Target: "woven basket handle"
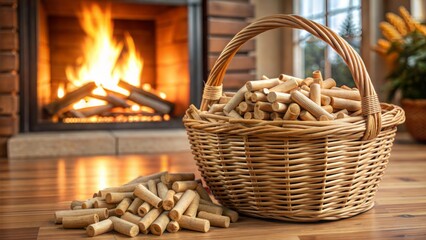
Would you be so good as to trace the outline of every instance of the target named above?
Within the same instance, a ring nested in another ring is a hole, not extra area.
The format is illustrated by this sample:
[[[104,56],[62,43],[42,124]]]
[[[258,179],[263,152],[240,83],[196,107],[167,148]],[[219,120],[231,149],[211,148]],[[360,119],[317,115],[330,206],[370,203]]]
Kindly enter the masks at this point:
[[[205,110],[220,97],[221,88],[225,73],[229,64],[236,53],[243,44],[255,36],[268,30],[282,27],[286,27],[305,30],[330,45],[343,59],[349,68],[360,93],[361,97],[363,115],[366,117],[366,129],[363,140],[369,140],[374,138],[380,133],[381,127],[381,109],[379,101],[366,68],[361,58],[358,54],[345,40],[328,28],[320,24],[296,15],[290,15],[278,14],[262,18],[252,23],[237,33],[224,49],[211,70],[205,86],[200,109]]]

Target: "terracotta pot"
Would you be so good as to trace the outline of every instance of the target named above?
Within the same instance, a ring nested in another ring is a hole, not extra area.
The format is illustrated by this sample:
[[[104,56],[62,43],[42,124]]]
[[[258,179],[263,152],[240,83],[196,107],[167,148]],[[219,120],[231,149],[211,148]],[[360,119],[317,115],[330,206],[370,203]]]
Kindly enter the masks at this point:
[[[426,142],[426,99],[415,99],[417,100],[409,99],[402,99],[401,103],[406,115],[406,121],[405,123],[408,131],[415,140],[419,141]]]

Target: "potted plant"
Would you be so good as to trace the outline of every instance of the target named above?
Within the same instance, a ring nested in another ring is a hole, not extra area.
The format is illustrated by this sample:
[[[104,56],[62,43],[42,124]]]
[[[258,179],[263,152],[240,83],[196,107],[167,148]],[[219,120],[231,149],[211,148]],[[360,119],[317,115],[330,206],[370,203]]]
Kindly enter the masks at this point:
[[[408,132],[418,141],[426,141],[426,26],[416,22],[405,8],[399,7],[400,16],[392,13],[386,14],[387,22],[380,23],[380,28],[385,39],[379,39],[375,50],[385,57],[387,61],[391,66],[391,71],[387,78],[388,100],[392,100],[397,92],[400,92],[401,98],[401,104],[405,111],[406,115],[406,124]]]

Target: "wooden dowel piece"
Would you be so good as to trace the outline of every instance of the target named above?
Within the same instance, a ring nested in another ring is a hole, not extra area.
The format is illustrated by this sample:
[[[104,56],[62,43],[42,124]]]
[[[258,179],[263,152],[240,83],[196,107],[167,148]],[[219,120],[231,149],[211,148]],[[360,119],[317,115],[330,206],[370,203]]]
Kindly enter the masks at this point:
[[[133,214],[137,214],[138,212],[139,207],[143,204],[143,200],[137,197],[136,197],[128,208],[127,211]]]
[[[331,106],[336,109],[346,109],[349,111],[356,111],[361,110],[361,102],[359,101],[352,100],[335,97],[331,97]]]
[[[162,199],[157,196],[144,186],[141,184],[140,184],[135,188],[134,195],[136,196],[147,202],[156,208],[157,208],[161,207],[162,201]]]
[[[109,217],[114,216],[119,216],[116,212],[116,208],[112,208],[114,209],[108,209],[108,215]]]
[[[173,220],[169,222],[166,228],[168,232],[173,233],[175,233],[179,231],[180,227],[177,221],[176,221]]]
[[[236,112],[235,110],[231,110],[230,112],[226,113],[225,114],[230,117],[240,119],[242,119],[241,115]]]
[[[95,208],[91,209],[87,209],[71,210],[64,210],[56,211],[54,214],[55,219],[55,223],[62,223],[62,219],[63,217],[72,216],[80,216],[85,215],[96,214],[98,215],[100,220],[104,220],[104,219],[108,218],[108,209],[104,208]]]
[[[83,205],[84,201],[74,200],[70,203],[70,209],[74,209],[76,207],[81,207]]]
[[[195,175],[196,174],[187,172],[188,173],[168,173],[163,176],[165,177],[162,177],[162,182],[166,184],[167,185],[168,183],[172,183],[176,181],[186,181],[193,180],[195,179]]]
[[[299,115],[300,119],[306,121],[317,121],[317,120],[312,114],[305,110],[302,110]]]
[[[254,113],[252,112],[246,112],[244,115],[244,119],[253,119],[254,117]]]
[[[86,231],[87,235],[91,237],[95,236],[112,231],[114,228],[114,226],[112,220],[108,219],[105,219],[105,220],[89,225],[86,229]]]
[[[280,80],[277,78],[272,78],[274,79],[260,80],[253,81],[249,81],[246,83],[246,87],[248,91],[254,91],[259,90],[263,88],[270,88],[280,84]]]
[[[197,187],[198,186],[198,182],[194,181],[175,181],[172,186],[172,189],[176,192],[184,192],[189,189],[191,190],[195,190]]]
[[[163,182],[159,182],[158,184],[157,182],[157,193],[160,198],[164,200],[166,196],[168,189],[167,184],[166,186]]]
[[[328,96],[332,97],[336,97],[346,99],[355,100],[360,101],[361,99],[360,93],[358,91],[350,90],[344,90],[326,89],[322,89],[322,94]]]
[[[330,105],[331,101],[331,97],[327,96],[321,94],[321,104],[322,106],[329,105]]]
[[[200,198],[200,197],[197,193],[194,199],[193,199],[191,203],[188,207],[184,213],[184,215],[192,217],[196,217],[199,204]]]
[[[243,101],[245,92],[247,92],[247,89],[245,85],[243,87],[238,90],[236,94],[232,97],[228,103],[227,102],[223,110],[226,113],[224,114],[228,113],[236,107],[237,107],[239,103]]]
[[[234,223],[238,221],[239,216],[238,212],[235,211],[231,209],[225,207],[221,207],[223,208],[223,212],[222,215],[227,216],[229,217],[231,222]]]
[[[174,199],[175,204],[178,202],[183,194],[183,192],[179,192],[181,193],[175,193],[173,197]]]
[[[91,224],[99,222],[99,216],[96,214],[89,214],[91,215],[73,216],[67,216],[63,217],[62,222],[62,224],[63,228],[67,229],[78,228],[84,228]]]
[[[124,213],[121,217],[121,219],[125,220],[134,224],[138,225],[139,222],[142,218],[140,216],[133,214],[129,212]]]
[[[254,107],[255,109],[264,111],[269,112],[273,112],[274,110],[271,103],[267,102],[257,102]]]
[[[308,86],[308,87],[313,83],[314,79],[310,77],[306,78],[299,84],[302,86]]]
[[[322,88],[327,89],[329,89],[336,86],[336,81],[332,78],[327,78],[327,79],[323,81],[323,83]]]
[[[290,79],[286,81],[285,82],[278,85],[270,89],[269,88],[270,92],[280,92],[287,93],[294,89],[298,87],[298,83],[297,81],[293,79]]]
[[[287,109],[287,105],[283,103],[277,102],[273,102],[271,106],[272,106],[272,110],[275,112],[280,113],[284,113]]]
[[[208,112],[209,113],[222,112],[225,105],[226,104],[212,104],[209,109]]]
[[[148,190],[151,191],[154,195],[158,196],[157,187],[157,185],[155,181],[154,180],[150,180],[147,182],[148,188]]]
[[[325,106],[321,106],[323,109],[329,113],[332,113],[334,110],[332,106],[331,105],[327,105]]]
[[[280,74],[279,76],[279,80],[284,81],[295,81],[299,84],[304,80],[293,76],[292,76],[284,74]]]
[[[296,120],[299,116],[301,110],[299,105],[296,103],[291,103],[288,108],[283,118],[285,120]]]
[[[179,200],[175,205],[170,211],[169,216],[172,220],[178,221],[189,206],[194,198],[195,198],[196,194],[193,190],[186,190],[185,192]]]
[[[270,115],[271,120],[281,120],[283,119],[283,115],[285,114],[277,112],[272,112]]]
[[[254,109],[254,104],[251,104],[250,102],[250,104],[244,101],[242,102],[238,105],[238,107],[241,111],[245,113],[246,112],[253,111]]]
[[[316,83],[312,83],[310,86],[310,93],[309,98],[318,105],[321,106],[321,88],[320,84]]]
[[[251,95],[251,101],[253,102],[266,101],[267,99],[265,94],[261,92],[253,92]]]
[[[108,203],[117,203],[121,202],[124,198],[133,198],[133,192],[110,192],[112,193],[107,193],[105,197],[105,201]]]
[[[330,120],[334,120],[334,116],[329,113],[322,108],[307,97],[299,91],[292,91],[291,96],[293,100],[297,103],[303,108],[311,113],[315,118],[319,118],[322,114],[323,115],[327,116]]]
[[[230,224],[230,218],[226,216],[218,215],[210,213],[204,211],[200,211],[197,216],[198,218],[205,219],[209,221],[211,226],[226,228],[228,228]]]
[[[262,120],[266,120],[270,119],[270,117],[269,113],[266,112],[259,109],[255,109],[254,114],[254,118],[257,119]]]
[[[163,234],[166,229],[168,224],[170,221],[169,217],[168,216],[169,211],[165,211],[151,224],[150,228],[150,232],[155,235],[160,236]]]
[[[94,204],[98,198],[93,198],[89,199],[85,201],[81,204],[81,207],[84,209],[93,208],[94,206]]]
[[[137,214],[142,217],[146,215],[152,208],[152,205],[147,202],[143,202],[145,203],[142,203],[139,207],[137,211]]]
[[[109,219],[113,222],[114,228],[114,230],[118,232],[127,236],[134,237],[139,234],[139,229],[137,225],[133,223],[127,221],[123,219],[116,217],[110,217]]]
[[[322,89],[323,85],[323,79],[322,74],[320,70],[315,70],[312,75],[314,80],[314,83],[318,83],[321,87]]]
[[[140,220],[138,224],[140,229],[142,230],[146,230],[149,229],[150,226],[161,213],[163,212],[163,208],[161,207],[159,208],[153,208]]]
[[[173,190],[168,190],[164,199],[163,200],[163,208],[166,210],[170,210],[174,207],[175,203],[174,199],[175,191]]]
[[[290,103],[291,101],[291,95],[287,93],[275,92],[269,92],[267,96],[267,100],[272,103],[273,102]]]
[[[211,198],[210,197],[210,196],[206,190],[202,185],[203,184],[198,184],[197,189],[196,187],[196,192],[199,194],[200,198],[210,202],[212,202]]]
[[[226,104],[230,101],[232,97],[225,96],[221,96],[218,102],[218,104]]]
[[[201,232],[208,232],[210,228],[210,223],[208,220],[197,218],[192,218],[188,216],[183,216],[178,220],[180,221],[177,221],[180,227],[186,229]]]
[[[116,214],[120,216],[124,214],[132,202],[132,199],[129,198],[125,198],[117,205],[116,210]]]
[[[198,209],[198,211],[203,211],[219,215],[222,215],[223,211],[223,208],[220,206],[213,204],[208,204],[200,203]]]
[[[244,100],[247,101],[251,101],[251,98],[252,92],[247,91],[247,92],[244,93]]]
[[[94,208],[104,208],[111,209],[115,208],[117,204],[112,204],[106,203],[106,201],[98,199],[97,199],[94,204]]]

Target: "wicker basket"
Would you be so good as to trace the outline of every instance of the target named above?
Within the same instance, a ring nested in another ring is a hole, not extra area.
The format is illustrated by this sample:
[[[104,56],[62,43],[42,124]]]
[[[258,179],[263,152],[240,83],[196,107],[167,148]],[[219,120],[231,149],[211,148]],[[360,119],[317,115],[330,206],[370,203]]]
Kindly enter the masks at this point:
[[[396,131],[396,126],[405,120],[403,109],[393,105],[379,103],[374,89],[363,62],[357,53],[343,39],[326,27],[298,16],[288,15],[273,15],[259,20],[251,24],[238,33],[224,49],[212,69],[205,87],[200,110],[193,107],[188,110],[183,120],[187,131],[193,154],[202,176],[216,198],[221,204],[247,215],[266,218],[302,222],[347,218],[368,210],[374,205],[374,196],[387,164]],[[272,121],[235,119],[206,113],[205,110],[220,97],[223,78],[227,67],[232,58],[243,43],[262,32],[279,27],[288,27],[305,30],[329,44],[344,59],[351,71],[362,97],[363,117],[353,117],[330,121]]]
[[[407,116],[405,124],[410,135],[416,140],[422,142],[426,142],[426,99],[402,99],[401,103],[403,108],[407,114]]]

